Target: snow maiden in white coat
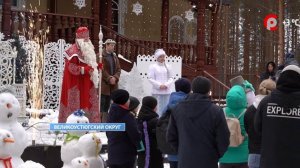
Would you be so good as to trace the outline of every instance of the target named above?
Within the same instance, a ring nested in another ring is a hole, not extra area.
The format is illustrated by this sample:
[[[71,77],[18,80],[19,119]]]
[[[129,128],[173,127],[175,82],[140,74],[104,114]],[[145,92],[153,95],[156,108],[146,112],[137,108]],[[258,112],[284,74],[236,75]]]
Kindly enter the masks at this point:
[[[154,96],[158,101],[157,113],[161,116],[163,110],[167,104],[169,100],[169,97],[172,91],[172,86],[174,82],[173,74],[171,66],[166,64],[165,61],[166,52],[162,49],[158,49],[155,51],[154,58],[156,59],[156,63],[150,65],[148,72],[148,79],[152,86],[152,96]]]
[[[76,158],[82,155],[81,151],[79,150],[78,143],[79,138],[87,132],[83,131],[73,131],[68,133],[67,133],[64,144],[61,147],[61,158],[64,163],[63,168],[73,168],[72,163],[71,164],[72,159]],[[89,122],[88,118],[83,115],[85,115],[84,111],[80,110],[78,110],[70,115],[67,119],[66,123],[89,123]]]
[[[5,129],[11,132],[15,139],[14,147],[11,152],[12,152],[12,157],[13,165],[17,167],[25,162],[21,159],[21,156],[24,150],[27,146],[28,141],[26,131],[22,126],[17,120],[18,115],[19,117],[20,111],[20,105],[18,101],[14,95],[10,93],[6,92],[7,93],[0,93],[0,127],[1,129]]]

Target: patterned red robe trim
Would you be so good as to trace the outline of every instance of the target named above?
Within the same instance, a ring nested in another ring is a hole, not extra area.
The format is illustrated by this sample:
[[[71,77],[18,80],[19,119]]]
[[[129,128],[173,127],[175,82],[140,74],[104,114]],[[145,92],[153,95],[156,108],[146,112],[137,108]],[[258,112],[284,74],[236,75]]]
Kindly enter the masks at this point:
[[[68,116],[75,111],[79,109],[83,109],[86,113],[86,115],[89,119],[90,123],[96,123],[100,122],[99,98],[98,91],[94,86],[92,81],[90,79],[90,73],[93,68],[79,60],[77,56],[72,56],[77,53],[71,52],[66,54],[73,54],[69,56],[69,60],[65,58],[65,66],[61,94],[59,113],[59,123],[65,123]],[[81,74],[81,67],[85,68],[84,69],[84,75]]]

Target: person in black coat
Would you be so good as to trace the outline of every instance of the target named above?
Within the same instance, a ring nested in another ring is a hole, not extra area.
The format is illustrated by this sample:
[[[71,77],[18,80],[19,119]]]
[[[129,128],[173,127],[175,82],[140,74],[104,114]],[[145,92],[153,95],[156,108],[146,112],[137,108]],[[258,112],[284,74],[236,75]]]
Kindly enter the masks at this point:
[[[299,133],[300,127],[300,69],[297,65],[289,65],[283,69],[276,84],[276,89],[273,91],[260,102],[255,116],[254,125],[255,129],[261,136],[261,155],[260,168],[298,168],[300,157],[299,153],[300,145],[300,135]]]
[[[276,87],[276,83],[271,79],[266,79],[260,83],[258,91],[258,95],[256,95],[254,103],[249,107],[247,109],[245,113],[244,119],[244,123],[245,129],[248,135],[249,140],[248,143],[249,154],[248,159],[248,167],[251,168],[259,168],[260,161],[261,137],[255,130],[254,125],[254,120],[258,105],[263,98],[271,93]]]
[[[140,134],[138,130],[136,121],[134,117],[130,112],[129,107],[129,93],[125,90],[120,89],[112,92],[111,97],[113,101],[108,116],[108,123],[125,123],[126,127],[124,132],[106,132],[107,137],[108,141],[108,164],[110,168],[134,168],[135,160],[136,162],[137,151],[140,146]]]
[[[145,96],[142,101],[142,105],[138,115],[138,122],[140,130],[141,133],[142,131],[143,137],[143,143],[145,147],[145,151],[141,152],[138,153],[138,167],[141,168],[163,168],[163,159],[161,151],[159,150],[157,146],[156,133],[156,127],[158,120],[158,114],[156,113],[157,105],[157,101],[154,97],[150,96]]]
[[[260,76],[260,80],[263,81],[263,80],[271,78],[271,79],[275,81],[276,79],[276,64],[272,61],[271,61],[267,63],[266,66],[266,71],[261,74]]]
[[[218,168],[218,161],[226,151],[229,145],[229,139],[230,133],[225,118],[223,110],[212,102],[209,98],[208,94],[210,90],[211,86],[210,80],[204,77],[198,76],[192,81],[192,89],[193,93],[189,94],[186,99],[178,103],[172,111],[167,133],[167,140],[178,152],[178,168]]]

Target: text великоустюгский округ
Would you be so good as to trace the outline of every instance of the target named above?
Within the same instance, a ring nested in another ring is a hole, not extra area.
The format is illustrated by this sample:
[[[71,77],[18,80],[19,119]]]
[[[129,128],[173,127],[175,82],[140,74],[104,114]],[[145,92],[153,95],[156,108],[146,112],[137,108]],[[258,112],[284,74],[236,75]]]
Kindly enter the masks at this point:
[[[50,126],[50,130],[53,131],[125,131],[125,123],[51,123]]]

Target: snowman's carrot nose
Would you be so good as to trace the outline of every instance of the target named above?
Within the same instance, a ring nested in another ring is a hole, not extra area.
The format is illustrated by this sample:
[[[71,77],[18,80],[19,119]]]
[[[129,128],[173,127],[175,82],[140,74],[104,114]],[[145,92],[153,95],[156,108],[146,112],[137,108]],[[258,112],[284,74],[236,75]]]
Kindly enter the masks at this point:
[[[6,105],[9,110],[12,106],[10,103],[7,103]]]
[[[96,141],[97,144],[101,143],[101,141],[102,140],[98,139]]]

